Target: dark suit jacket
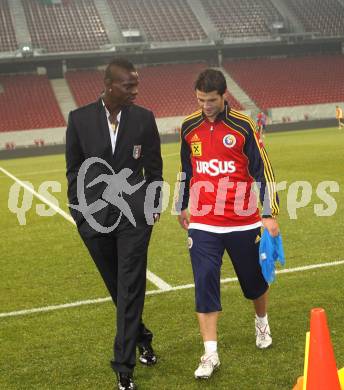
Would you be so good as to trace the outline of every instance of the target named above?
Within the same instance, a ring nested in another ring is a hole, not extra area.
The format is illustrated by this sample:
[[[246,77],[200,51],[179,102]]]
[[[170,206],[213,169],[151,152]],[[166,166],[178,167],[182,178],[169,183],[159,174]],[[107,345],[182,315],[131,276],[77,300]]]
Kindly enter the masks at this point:
[[[115,151],[113,155],[105,109],[100,98],[98,101],[70,112],[66,134],[66,163],[67,167],[66,174],[68,182],[68,199],[70,204],[78,205],[77,186],[77,179],[80,167],[85,160],[91,157],[97,157],[102,159],[110,165],[116,174],[126,167],[133,171],[128,180],[130,184],[134,185],[145,180],[145,184],[137,191],[131,195],[122,195],[130,207],[138,225],[147,223],[144,213],[144,204],[147,186],[154,181],[162,181],[162,162],[160,146],[160,139],[154,116],[152,112],[137,105],[133,105],[123,108],[117,136]],[[98,163],[91,165],[86,175],[84,188],[86,200],[88,205],[102,198],[103,192],[109,184],[103,182],[89,188],[85,186],[101,174],[112,175],[111,171],[103,164]],[[117,218],[119,210],[110,204],[93,215],[97,222],[105,226],[111,226]],[[82,236],[92,236],[98,234],[89,226],[82,213],[70,207],[70,211]]]

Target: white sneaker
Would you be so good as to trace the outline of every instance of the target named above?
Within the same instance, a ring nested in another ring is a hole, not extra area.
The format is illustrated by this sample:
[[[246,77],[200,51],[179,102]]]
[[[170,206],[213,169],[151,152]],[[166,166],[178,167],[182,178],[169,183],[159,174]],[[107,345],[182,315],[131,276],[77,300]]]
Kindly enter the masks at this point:
[[[206,379],[210,378],[214,371],[215,370],[220,366],[220,361],[217,352],[211,352],[213,353],[203,355],[200,362],[199,367],[195,370],[194,374],[196,379]]]
[[[272,339],[270,329],[268,322],[264,323],[258,320],[260,319],[255,318],[256,342],[256,346],[260,349],[264,349],[269,347],[272,343]]]

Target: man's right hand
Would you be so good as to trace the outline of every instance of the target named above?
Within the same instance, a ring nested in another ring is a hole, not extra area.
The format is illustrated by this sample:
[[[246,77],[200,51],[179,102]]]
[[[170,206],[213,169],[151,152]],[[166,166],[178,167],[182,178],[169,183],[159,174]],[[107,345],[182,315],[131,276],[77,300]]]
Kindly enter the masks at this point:
[[[180,224],[183,229],[188,230],[189,224],[189,215],[187,209],[185,209],[181,211],[180,215],[177,217]]]

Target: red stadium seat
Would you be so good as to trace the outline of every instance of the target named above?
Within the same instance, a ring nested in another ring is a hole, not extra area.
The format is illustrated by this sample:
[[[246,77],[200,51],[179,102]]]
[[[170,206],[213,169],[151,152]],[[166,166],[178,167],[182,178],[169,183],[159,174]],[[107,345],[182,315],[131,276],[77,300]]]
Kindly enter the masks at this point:
[[[17,75],[15,76],[0,76],[0,84],[4,87],[4,92],[0,94],[0,132],[8,131],[32,129],[58,127],[65,126],[65,122],[48,79],[46,76],[28,75]]]
[[[199,72],[206,68],[206,65],[202,63],[194,64],[165,65],[145,67],[139,69],[140,82],[137,103],[146,107],[153,111],[157,117],[162,117],[185,116],[197,109],[197,104],[194,92],[194,82]],[[78,106],[90,103],[98,98],[103,87],[103,73],[98,71],[79,71],[77,72],[67,72],[65,76],[73,94],[76,102]],[[229,94],[228,99],[232,107],[236,109],[241,109],[243,108],[235,98]]]
[[[224,67],[227,71],[248,95],[254,100],[258,107],[264,110],[273,107],[278,107],[304,105],[327,103],[344,101],[344,56],[338,55],[331,56],[318,56],[282,59],[264,59],[229,61],[225,62]]]

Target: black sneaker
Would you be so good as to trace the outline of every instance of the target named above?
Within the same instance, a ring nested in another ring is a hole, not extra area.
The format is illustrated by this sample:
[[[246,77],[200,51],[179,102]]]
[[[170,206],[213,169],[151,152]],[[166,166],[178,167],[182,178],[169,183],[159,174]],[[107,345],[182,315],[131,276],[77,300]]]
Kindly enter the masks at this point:
[[[121,373],[117,373],[118,385],[118,389],[121,390],[133,390],[137,389],[137,388],[133,380],[132,375],[131,373],[123,373],[119,372]]]
[[[140,356],[139,357],[139,361],[143,364],[149,366],[153,365],[157,363],[157,357],[150,343],[147,345],[139,345],[138,347]]]

